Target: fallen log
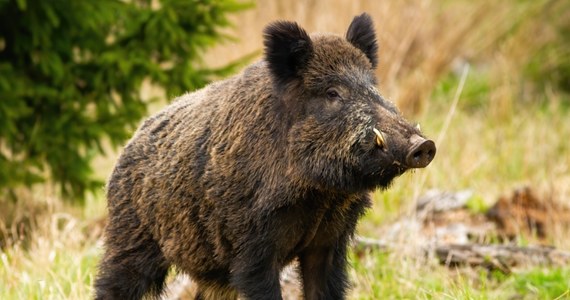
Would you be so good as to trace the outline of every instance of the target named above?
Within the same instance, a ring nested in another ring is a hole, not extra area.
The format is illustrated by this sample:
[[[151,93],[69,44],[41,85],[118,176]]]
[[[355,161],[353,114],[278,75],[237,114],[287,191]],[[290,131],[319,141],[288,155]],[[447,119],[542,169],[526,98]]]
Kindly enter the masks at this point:
[[[570,252],[558,250],[552,247],[544,246],[522,246],[495,244],[444,244],[440,245],[424,246],[421,250],[428,256],[434,256],[443,264],[447,266],[455,266],[459,265],[478,266],[484,267],[493,270],[498,270],[506,274],[511,273],[511,268],[519,266],[539,266],[568,265],[570,262]],[[398,247],[394,245],[375,239],[360,237],[356,237],[354,245],[356,251],[362,251],[368,249],[373,249],[379,251],[397,251]]]

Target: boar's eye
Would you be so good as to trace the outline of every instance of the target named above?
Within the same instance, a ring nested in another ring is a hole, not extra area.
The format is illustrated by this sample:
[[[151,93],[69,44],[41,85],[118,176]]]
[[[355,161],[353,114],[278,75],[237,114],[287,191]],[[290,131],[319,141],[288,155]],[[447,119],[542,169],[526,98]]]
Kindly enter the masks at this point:
[[[329,88],[326,92],[326,95],[329,100],[341,100],[342,98],[337,90],[333,88]]]

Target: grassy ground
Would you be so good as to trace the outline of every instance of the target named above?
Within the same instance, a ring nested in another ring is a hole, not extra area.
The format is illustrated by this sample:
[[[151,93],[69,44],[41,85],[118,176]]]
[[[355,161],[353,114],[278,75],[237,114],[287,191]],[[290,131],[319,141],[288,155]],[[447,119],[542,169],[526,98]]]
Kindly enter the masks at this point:
[[[61,204],[59,200],[50,197],[44,198],[40,194],[36,196],[47,200],[37,205],[41,208],[35,211],[35,219],[31,225],[32,230],[25,240],[17,240],[0,252],[0,299],[91,299],[91,288],[98,260],[102,250],[100,238],[102,227],[96,216],[104,216],[104,203],[101,197],[93,198],[87,201],[85,208],[67,207]],[[16,208],[17,214],[25,218],[27,209]]]
[[[267,21],[278,18],[296,19],[310,30],[323,30],[342,33],[353,15],[365,10],[372,13],[380,33],[382,66],[379,71],[381,90],[400,105],[405,113],[420,124],[427,135],[437,140],[438,151],[435,161],[426,169],[404,175],[388,190],[374,193],[374,206],[361,222],[358,234],[380,238],[384,227],[398,218],[410,216],[415,199],[430,188],[452,191],[469,189],[486,205],[490,205],[501,195],[509,194],[513,189],[525,183],[567,205],[570,197],[570,99],[554,89],[526,84],[521,78],[524,63],[546,44],[552,35],[536,16],[543,6],[564,1],[537,1],[530,3],[482,1],[477,2],[423,1],[336,1],[334,5],[329,2],[307,1],[292,6],[286,1],[262,1],[257,9],[237,17],[240,25],[234,32],[245,42],[236,45],[227,45],[211,52],[206,62],[222,63],[261,49],[260,31]],[[25,196],[31,201],[2,204],[0,233],[13,239],[0,251],[0,299],[89,299],[92,295],[92,284],[102,247],[100,237],[105,208],[102,192],[89,198],[84,207],[72,207],[61,202],[48,187],[41,187]],[[370,252],[351,255],[353,268],[351,274],[354,284],[350,299],[570,299],[570,267],[521,269],[510,275],[490,273],[482,269],[448,268],[417,253],[416,236],[403,231],[402,240],[407,241],[397,253]],[[567,231],[561,230],[548,243],[564,250],[570,250]],[[98,173],[104,178],[109,174],[114,157],[97,160]],[[460,82],[467,62],[471,64],[462,89]],[[27,231],[27,239],[17,239]]]

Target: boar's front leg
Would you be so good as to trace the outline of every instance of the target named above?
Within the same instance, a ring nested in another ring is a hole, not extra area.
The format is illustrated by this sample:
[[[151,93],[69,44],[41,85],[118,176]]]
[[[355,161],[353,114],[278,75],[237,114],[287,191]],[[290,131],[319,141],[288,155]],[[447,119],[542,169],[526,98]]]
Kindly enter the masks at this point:
[[[346,268],[347,260],[346,256],[347,252],[347,239],[345,238],[330,246],[315,246],[308,248],[299,255],[300,269],[302,275],[304,295],[306,300],[339,299],[345,299],[345,295],[348,285],[348,281]]]
[[[258,243],[251,243],[246,251],[236,257],[231,271],[231,280],[232,284],[238,291],[241,299],[255,300],[259,299],[278,300],[282,299],[279,277],[279,270],[272,256],[274,252],[267,248],[267,244],[258,241]],[[249,241],[255,241],[253,238]]]

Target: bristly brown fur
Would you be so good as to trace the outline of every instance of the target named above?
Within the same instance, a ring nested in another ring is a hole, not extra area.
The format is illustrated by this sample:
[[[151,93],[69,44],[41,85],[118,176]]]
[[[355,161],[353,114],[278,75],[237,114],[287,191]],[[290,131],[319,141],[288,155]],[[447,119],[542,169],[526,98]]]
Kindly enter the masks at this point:
[[[144,122],[121,154],[107,187],[109,222],[106,232],[106,248],[95,284],[96,299],[137,299],[160,296],[168,268],[173,265],[193,278],[199,285],[198,299],[268,299],[282,299],[278,273],[295,258],[299,260],[305,299],[344,299],[348,285],[347,266],[347,248],[359,219],[370,204],[368,193],[375,188],[388,186],[392,180],[407,169],[400,163],[406,157],[410,135],[420,133],[404,120],[392,104],[382,98],[374,86],[375,37],[370,18],[363,14],[351,24],[348,35],[350,39],[330,35],[309,35],[295,23],[279,22],[269,25],[265,31],[265,59],[246,68],[242,73],[193,93],[187,94]],[[378,149],[372,128],[380,129],[386,136],[387,149]]]

